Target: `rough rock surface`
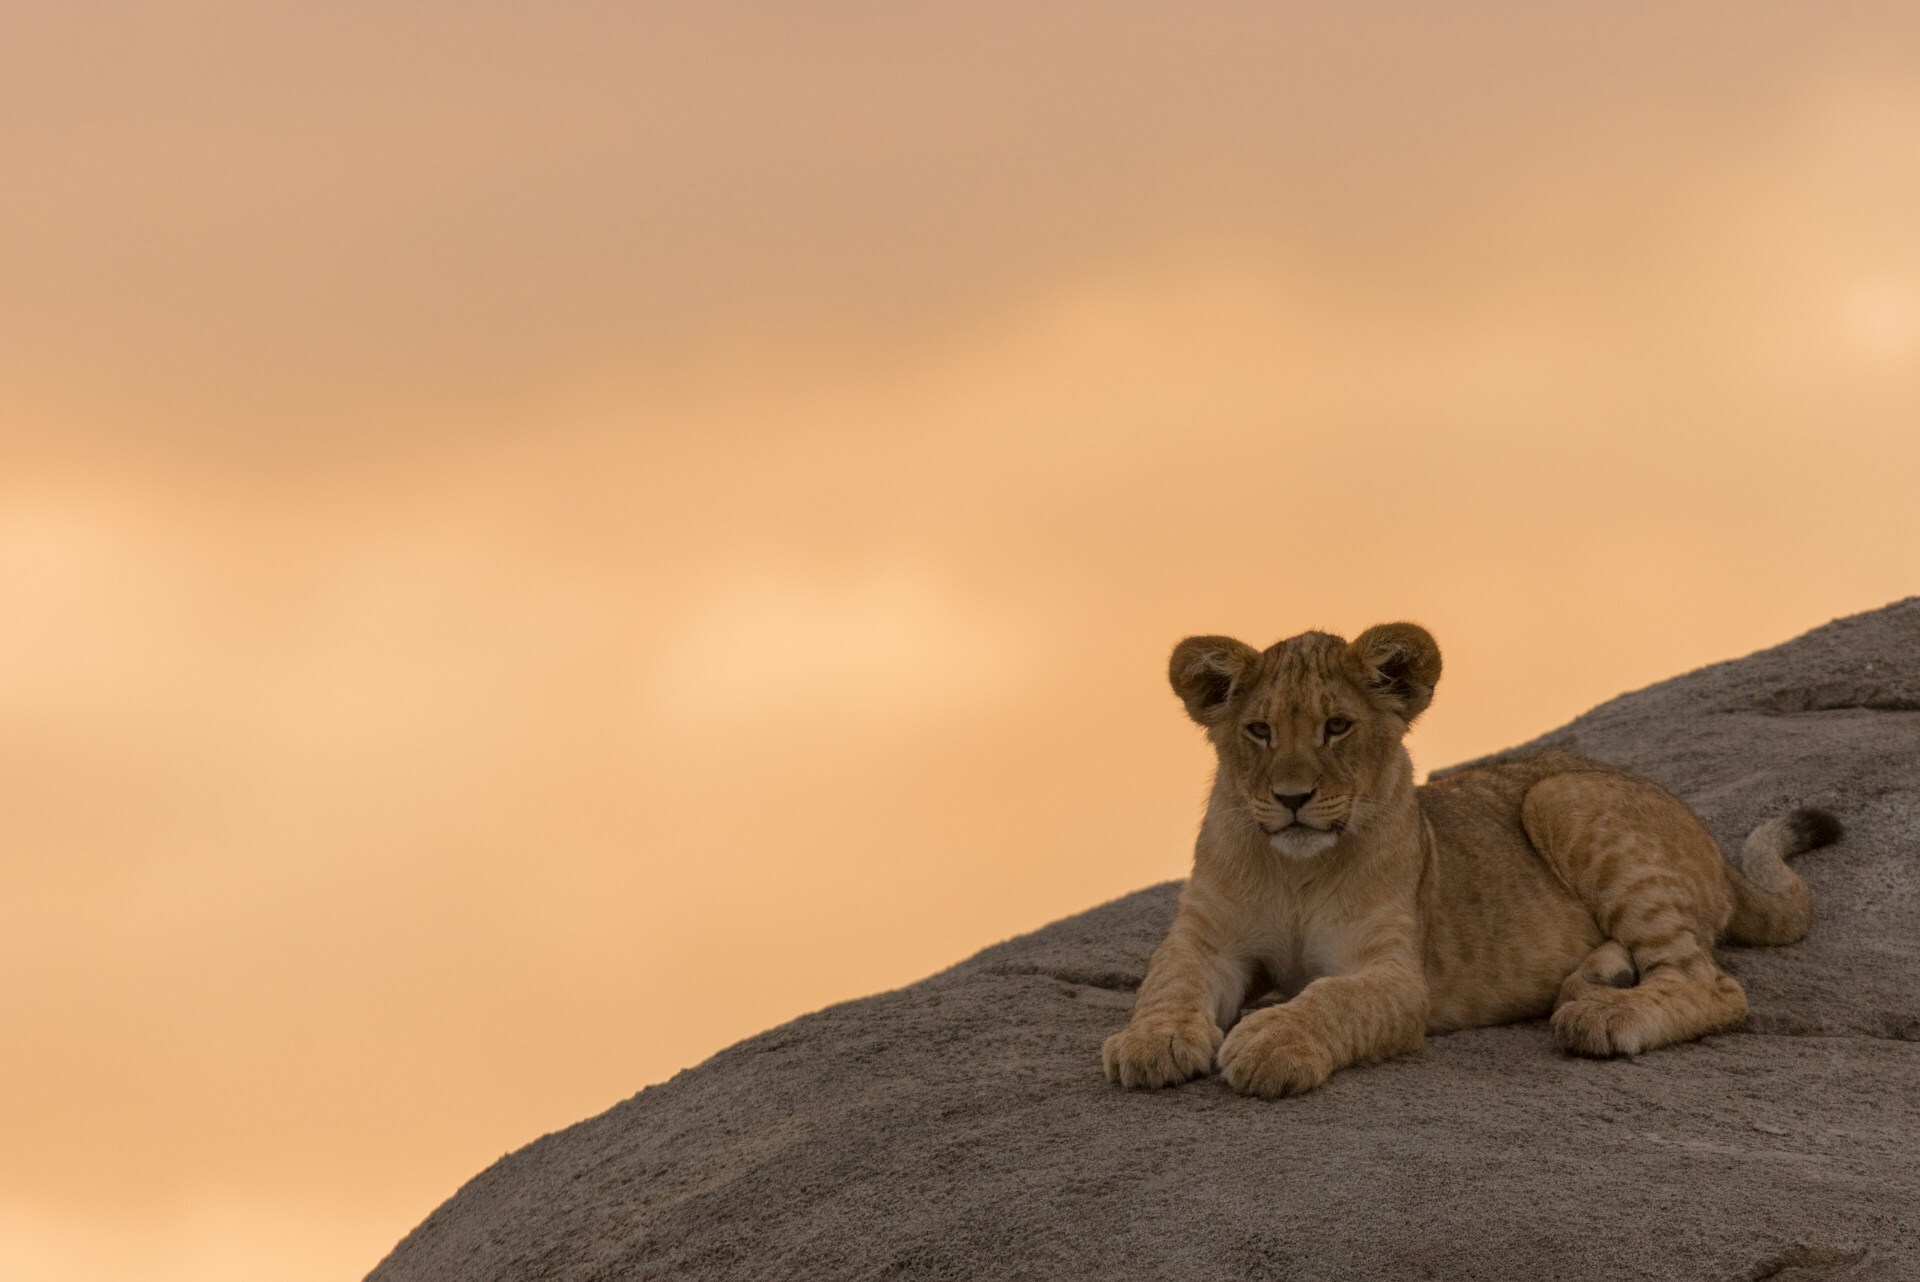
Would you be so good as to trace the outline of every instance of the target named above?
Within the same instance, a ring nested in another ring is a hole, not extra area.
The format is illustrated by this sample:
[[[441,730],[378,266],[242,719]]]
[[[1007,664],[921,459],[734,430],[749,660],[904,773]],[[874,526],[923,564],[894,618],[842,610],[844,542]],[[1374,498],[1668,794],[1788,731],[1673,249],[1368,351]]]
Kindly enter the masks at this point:
[[[1556,1052],[1543,1022],[1450,1034],[1399,1062],[1342,1071],[1311,1095],[1273,1103],[1235,1096],[1215,1077],[1159,1093],[1123,1092],[1101,1078],[1099,1043],[1124,1022],[1148,955],[1170,921],[1177,884],[1158,885],[998,946],[912,987],[829,1008],[752,1038],[598,1116],[531,1144],[482,1172],[400,1243],[371,1276],[384,1282],[503,1279],[1708,1279],[1920,1279],[1920,597],[1617,699],[1514,753],[1561,745],[1644,772],[1691,802],[1725,845],[1793,804],[1826,806],[1849,824],[1846,839],[1797,862],[1815,892],[1816,922],[1804,944],[1777,950],[1722,949],[1723,962],[1747,985],[1753,1013],[1744,1030],[1622,1061],[1581,1061]]]

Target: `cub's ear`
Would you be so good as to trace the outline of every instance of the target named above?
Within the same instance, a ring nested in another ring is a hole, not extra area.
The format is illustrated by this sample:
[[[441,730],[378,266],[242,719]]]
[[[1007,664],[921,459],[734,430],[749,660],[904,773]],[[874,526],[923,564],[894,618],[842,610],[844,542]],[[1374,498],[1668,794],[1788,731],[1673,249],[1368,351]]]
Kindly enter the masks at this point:
[[[1169,665],[1169,680],[1193,720],[1204,726],[1212,726],[1217,722],[1234,694],[1253,671],[1260,655],[1249,646],[1231,638],[1220,636],[1189,637],[1174,648]]]
[[[1410,724],[1430,705],[1441,671],[1441,657],[1436,641],[1423,627],[1404,621],[1370,627],[1348,646],[1347,657],[1364,687]]]

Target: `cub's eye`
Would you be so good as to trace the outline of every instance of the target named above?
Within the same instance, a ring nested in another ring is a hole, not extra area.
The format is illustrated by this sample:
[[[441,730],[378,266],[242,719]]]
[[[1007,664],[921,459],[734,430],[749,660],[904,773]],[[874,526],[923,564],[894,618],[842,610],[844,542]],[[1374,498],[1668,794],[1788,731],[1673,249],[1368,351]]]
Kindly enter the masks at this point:
[[[1354,723],[1350,718],[1336,716],[1329,719],[1325,724],[1325,732],[1328,742],[1342,735],[1353,727]]]
[[[1269,742],[1271,737],[1271,728],[1268,723],[1255,721],[1247,724],[1244,728],[1250,736],[1261,742]]]

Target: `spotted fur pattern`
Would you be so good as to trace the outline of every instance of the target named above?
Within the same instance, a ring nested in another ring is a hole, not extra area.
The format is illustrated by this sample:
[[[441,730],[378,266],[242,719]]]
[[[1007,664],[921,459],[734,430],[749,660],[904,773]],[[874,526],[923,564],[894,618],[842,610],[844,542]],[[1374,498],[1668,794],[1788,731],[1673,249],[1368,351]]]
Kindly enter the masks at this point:
[[[1171,684],[1213,745],[1219,764],[1175,922],[1150,962],[1130,1023],[1102,1048],[1107,1077],[1126,1086],[1165,1087],[1217,1068],[1235,1089],[1267,1097],[1310,1090],[1339,1067],[1412,1051],[1428,1034],[1548,1015],[1558,1045],[1585,1056],[1629,1055],[1739,1024],[1747,1010],[1743,989],[1714,962],[1716,939],[1779,945],[1804,936],[1811,912],[1807,887],[1783,860],[1841,835],[1836,819],[1805,809],[1755,828],[1735,868],[1687,806],[1653,783],[1564,751],[1461,773],[1415,788],[1403,735],[1432,699],[1442,663],[1426,630],[1404,622],[1372,628],[1353,641],[1312,631],[1259,651],[1226,637],[1190,637],[1172,653]],[[1272,992],[1285,1000],[1251,1006]]]

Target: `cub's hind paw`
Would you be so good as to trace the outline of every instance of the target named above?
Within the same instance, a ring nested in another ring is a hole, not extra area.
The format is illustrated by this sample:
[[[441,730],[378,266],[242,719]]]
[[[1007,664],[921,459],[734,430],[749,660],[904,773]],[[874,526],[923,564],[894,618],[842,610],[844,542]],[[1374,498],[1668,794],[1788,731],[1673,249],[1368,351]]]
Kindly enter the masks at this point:
[[[1593,1057],[1607,1057],[1636,1054],[1647,1048],[1648,1030],[1645,1010],[1638,1005],[1607,999],[1609,995],[1633,990],[1607,989],[1604,994],[1565,1002],[1551,1016],[1551,1025],[1556,1043],[1561,1049],[1570,1053]]]
[[[1107,1079],[1126,1087],[1155,1088],[1177,1084],[1208,1072],[1223,1034],[1215,1022],[1202,1014],[1175,1020],[1150,1019],[1132,1022],[1125,1029],[1107,1038],[1101,1051]]]

